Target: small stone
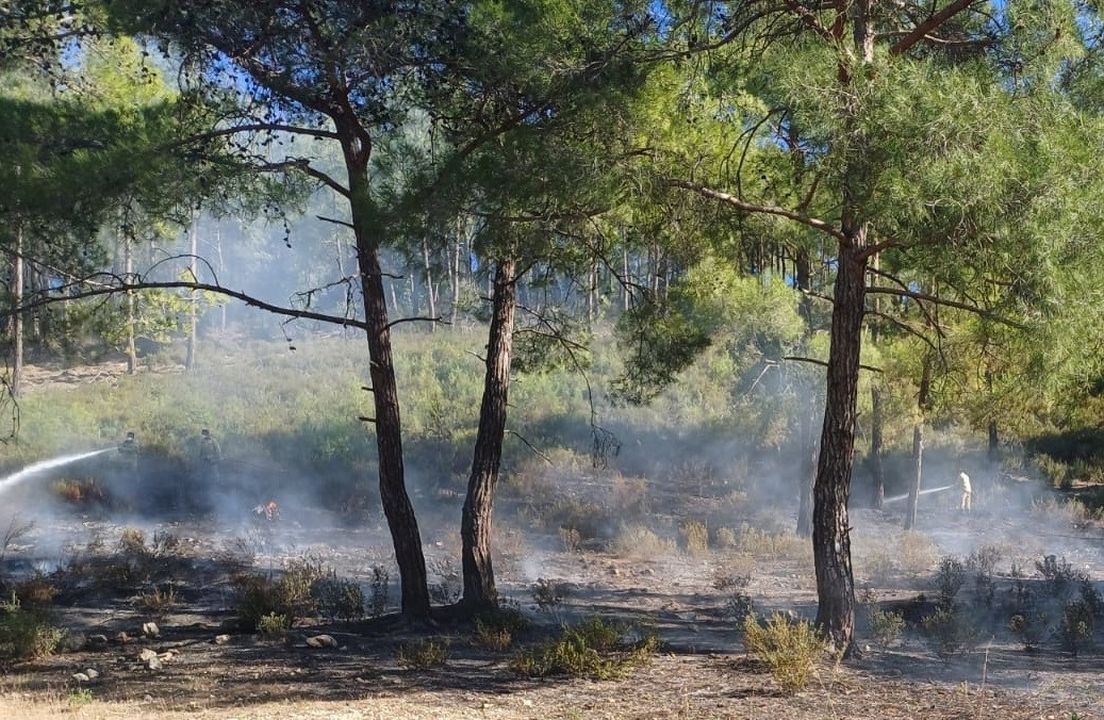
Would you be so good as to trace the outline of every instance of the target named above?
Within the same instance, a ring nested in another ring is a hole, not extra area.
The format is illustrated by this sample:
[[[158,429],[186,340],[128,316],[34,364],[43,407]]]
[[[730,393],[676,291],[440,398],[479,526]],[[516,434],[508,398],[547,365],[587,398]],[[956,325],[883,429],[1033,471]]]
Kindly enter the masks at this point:
[[[71,677],[78,682],[88,682],[92,679],[85,673],[79,672],[72,675]]]
[[[228,634],[221,634],[214,637],[213,643],[217,645],[225,645],[229,643],[232,637]]]
[[[533,701],[527,698],[523,698],[521,701],[522,706],[525,707],[532,707],[533,705]]]
[[[106,635],[100,634],[93,634],[88,637],[86,645],[89,649],[102,649],[107,646],[108,642]]]
[[[142,625],[142,634],[147,637],[152,638],[158,638],[160,635],[160,629],[156,622],[147,622]]]
[[[124,631],[120,631],[115,637],[117,643],[125,645],[131,642],[132,638]]]
[[[156,655],[147,661],[147,665],[148,669],[153,670],[158,670],[162,669],[162,662]]]
[[[157,656],[161,662],[170,662],[175,658],[176,654],[174,651],[167,651]]]
[[[151,694],[146,694],[143,699],[146,702],[153,702],[153,698]]]
[[[159,656],[155,650],[149,648],[145,648],[141,650],[137,658],[142,662],[147,662],[152,659],[155,659]]]
[[[100,674],[96,669],[89,668],[84,671],[85,676],[86,674],[90,680],[94,680],[98,678]]]
[[[311,637],[306,639],[306,644],[312,648],[337,647],[337,642],[333,637],[327,634],[323,634]]]

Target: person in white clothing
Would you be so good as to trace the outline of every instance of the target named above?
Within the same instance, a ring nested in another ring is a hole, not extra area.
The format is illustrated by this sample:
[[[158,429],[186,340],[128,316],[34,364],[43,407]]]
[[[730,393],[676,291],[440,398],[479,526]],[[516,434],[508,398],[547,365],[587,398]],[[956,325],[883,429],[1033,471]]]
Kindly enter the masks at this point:
[[[963,512],[968,512],[972,510],[972,489],[969,476],[964,472],[960,472],[959,477],[962,492],[960,508]]]

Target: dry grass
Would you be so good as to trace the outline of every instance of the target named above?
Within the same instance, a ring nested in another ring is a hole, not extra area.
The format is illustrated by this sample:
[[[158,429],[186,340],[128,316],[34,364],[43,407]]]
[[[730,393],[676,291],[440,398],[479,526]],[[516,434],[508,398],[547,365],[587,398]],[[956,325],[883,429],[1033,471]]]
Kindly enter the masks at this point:
[[[904,531],[897,540],[898,549],[896,553],[901,571],[906,575],[914,577],[931,572],[939,557],[938,548],[928,536],[916,531]]]
[[[688,521],[681,526],[679,532],[685,551],[690,555],[696,557],[707,555],[709,552],[709,532],[707,527],[704,523],[697,521]]]
[[[610,543],[610,552],[623,558],[646,559],[669,556],[675,553],[676,545],[673,540],[661,538],[653,531],[645,526],[636,524],[630,524],[622,527]]]

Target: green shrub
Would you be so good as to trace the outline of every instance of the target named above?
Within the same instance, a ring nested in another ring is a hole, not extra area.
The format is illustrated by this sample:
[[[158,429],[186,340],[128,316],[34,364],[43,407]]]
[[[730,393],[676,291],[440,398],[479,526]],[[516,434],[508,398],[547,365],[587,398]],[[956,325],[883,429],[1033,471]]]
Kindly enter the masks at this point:
[[[958,607],[942,605],[921,622],[933,650],[941,657],[945,658],[971,651],[977,644],[977,627]]]
[[[451,644],[447,638],[427,638],[402,644],[397,650],[396,659],[400,665],[416,669],[425,669],[442,666],[446,663],[450,656]]]
[[[13,594],[9,600],[0,602],[0,660],[25,660],[46,657],[54,653],[66,635],[65,631],[50,624],[48,615],[40,609],[22,607],[18,597]]]
[[[1061,620],[1059,627],[1059,637],[1064,648],[1069,651],[1072,655],[1077,656],[1080,650],[1091,644],[1094,631],[1094,616],[1092,608],[1082,599],[1069,601],[1063,608]]]
[[[274,612],[270,612],[260,618],[257,624],[257,630],[260,635],[271,638],[279,638],[285,636],[291,626],[291,622],[287,615],[281,614]]]
[[[888,648],[899,642],[905,628],[904,613],[885,610],[873,607],[870,615],[872,635],[877,645],[884,649]]]
[[[635,643],[623,643],[623,630],[598,618],[592,618],[578,625],[563,628],[559,636],[548,640],[536,648],[522,653],[515,657],[510,665],[516,673],[528,677],[566,676],[599,679],[610,679],[621,677],[630,669],[646,663],[658,648],[658,641],[654,635],[647,635]]]
[[[274,614],[284,616],[289,627],[297,620],[308,616],[317,611],[317,602],[311,590],[315,583],[326,578],[326,573],[321,562],[311,557],[287,560],[284,572],[275,579],[271,575],[243,574],[234,579],[236,594],[236,612],[245,630],[257,630],[262,617]]]
[[[965,582],[966,576],[965,566],[959,559],[951,556],[946,556],[941,559],[936,575],[936,586],[938,590],[940,604],[944,606],[951,606]]]
[[[753,616],[748,616],[744,622],[744,642],[747,653],[767,665],[780,688],[786,692],[795,692],[804,688],[822,655],[825,647],[823,639],[810,622],[804,619],[794,622],[781,613],[776,613],[763,625]]]
[[[337,619],[348,621],[361,618],[365,615],[365,597],[362,589],[359,584],[350,580],[338,578],[332,570],[329,576],[316,580],[311,585],[310,594],[320,614],[331,621]]]
[[[1037,613],[1017,612],[1010,617],[1008,624],[1009,631],[1019,639],[1025,650],[1033,651],[1046,636],[1048,627],[1046,615]]]

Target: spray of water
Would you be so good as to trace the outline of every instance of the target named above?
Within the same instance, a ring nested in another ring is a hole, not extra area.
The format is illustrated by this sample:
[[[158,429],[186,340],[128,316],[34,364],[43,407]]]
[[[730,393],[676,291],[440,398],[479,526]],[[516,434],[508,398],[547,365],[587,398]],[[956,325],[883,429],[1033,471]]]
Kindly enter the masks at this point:
[[[920,491],[918,495],[925,495],[952,489],[954,485],[948,485],[940,487],[928,489]],[[910,496],[907,494],[904,494],[884,499],[884,503],[891,503],[901,501],[906,499]]]
[[[108,452],[114,448],[109,448],[100,450],[61,456],[34,463],[12,474],[0,479],[0,493],[7,491],[21,482],[42,472],[64,466],[84,459],[89,458]]]

